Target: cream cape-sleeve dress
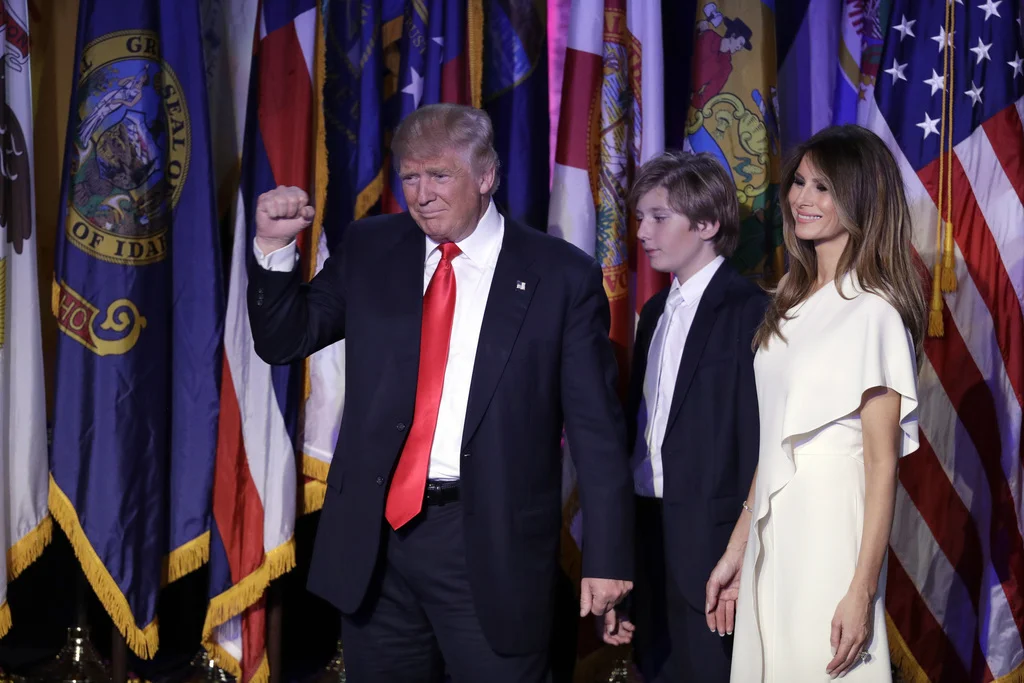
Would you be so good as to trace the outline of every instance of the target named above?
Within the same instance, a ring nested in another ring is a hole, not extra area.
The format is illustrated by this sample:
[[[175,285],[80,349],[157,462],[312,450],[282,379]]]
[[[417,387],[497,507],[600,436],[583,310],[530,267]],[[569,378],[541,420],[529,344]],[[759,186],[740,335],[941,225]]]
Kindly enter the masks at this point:
[[[786,341],[775,338],[755,355],[755,368],[760,418],[760,453],[752,522],[743,563],[737,609],[731,683],[808,683],[831,680],[824,670],[832,657],[830,641],[831,621],[852,580],[862,540],[865,491],[862,429],[858,412],[865,390],[885,386],[900,393],[901,457],[918,448],[916,364],[912,339],[897,310],[881,297],[864,291],[852,273],[842,280],[842,296],[835,284],[828,284],[799,306],[781,328]],[[851,668],[843,680],[851,682],[890,683],[891,677],[884,608],[886,569],[883,565],[873,609],[873,634],[866,648],[870,657]]]

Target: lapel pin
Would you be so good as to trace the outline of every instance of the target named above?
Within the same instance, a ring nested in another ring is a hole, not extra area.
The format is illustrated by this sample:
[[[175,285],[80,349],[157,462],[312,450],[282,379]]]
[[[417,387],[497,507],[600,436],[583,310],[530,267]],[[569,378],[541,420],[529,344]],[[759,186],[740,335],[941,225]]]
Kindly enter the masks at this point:
[[[516,285],[517,290],[524,291],[526,290],[526,283],[520,280],[517,280]]]

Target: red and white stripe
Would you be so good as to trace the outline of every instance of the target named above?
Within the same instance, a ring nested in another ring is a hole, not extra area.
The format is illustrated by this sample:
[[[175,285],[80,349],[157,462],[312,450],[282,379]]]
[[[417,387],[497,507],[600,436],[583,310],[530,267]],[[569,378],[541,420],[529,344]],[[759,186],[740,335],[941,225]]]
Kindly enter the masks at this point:
[[[253,200],[239,189],[235,210],[235,227],[225,329],[225,368],[220,433],[214,489],[214,514],[231,566],[232,589],[212,599],[203,640],[213,646],[218,664],[245,683],[264,681],[269,674],[266,662],[264,592],[270,581],[295,566],[294,533],[297,494],[295,450],[287,429],[271,377],[271,368],[256,355],[246,307],[247,274],[245,265],[252,246],[246,228],[245,205]],[[316,9],[308,10],[283,27],[268,34],[262,5],[259,18],[259,75],[258,130],[245,133],[261,136],[275,184],[299,186],[311,193],[313,55],[316,32]],[[258,159],[247,159],[245,163],[263,163]]]
[[[596,210],[592,184],[597,178],[597,141],[602,73],[604,0],[574,0],[572,4],[564,65],[564,76],[548,222],[548,232],[569,241],[589,254],[594,255],[596,247]]]
[[[902,464],[892,544],[887,605],[891,620],[923,674],[932,680],[997,680],[1024,674],[1024,503],[1021,430],[1024,411],[1024,148],[1024,98],[988,120],[954,148],[953,175],[955,257],[958,291],[943,296],[944,337],[926,339],[926,355],[920,377],[922,448]],[[909,166],[876,104],[870,106],[865,124],[884,139],[901,164],[914,221],[913,246],[922,265],[934,265],[937,251],[937,161],[917,173]]]
[[[563,72],[563,85],[549,207],[548,232],[570,242],[592,256],[596,249],[597,214],[592,184],[597,178],[597,141],[602,71],[604,0],[573,0],[571,9]],[[565,447],[563,461],[563,507],[569,503],[576,486],[576,473],[569,451]],[[571,535],[580,547],[582,535],[578,510],[567,509]]]
[[[630,64],[634,103],[633,140],[633,153],[637,168],[665,150],[664,72],[661,11],[660,0],[627,0],[627,24],[630,37]],[[646,301],[669,283],[669,275],[653,270],[645,251],[636,242],[634,230],[627,240],[631,254],[630,262],[631,280],[630,292],[635,312],[635,322],[639,322],[639,315]],[[635,75],[639,70],[639,79]]]

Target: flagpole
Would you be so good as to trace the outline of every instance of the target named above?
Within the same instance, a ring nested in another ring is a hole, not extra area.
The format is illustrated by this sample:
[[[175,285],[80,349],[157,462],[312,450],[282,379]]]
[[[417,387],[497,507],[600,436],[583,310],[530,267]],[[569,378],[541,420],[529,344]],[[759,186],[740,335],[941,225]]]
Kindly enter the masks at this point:
[[[112,683],[127,683],[128,658],[127,644],[125,639],[116,625],[112,625],[111,654],[111,679]]]
[[[80,628],[88,628],[89,624],[88,613],[88,596],[91,589],[88,584],[84,572],[80,567],[75,567],[79,570],[76,573],[76,625]]]
[[[271,583],[267,590],[267,607],[266,646],[269,669],[269,683],[280,683],[281,679],[282,659],[283,605],[281,582],[276,581]]]

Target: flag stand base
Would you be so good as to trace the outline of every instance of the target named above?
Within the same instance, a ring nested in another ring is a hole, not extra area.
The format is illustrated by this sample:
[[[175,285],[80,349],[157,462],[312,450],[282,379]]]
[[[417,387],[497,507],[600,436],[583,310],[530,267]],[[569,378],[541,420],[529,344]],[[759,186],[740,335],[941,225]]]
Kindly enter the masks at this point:
[[[75,626],[68,629],[67,642],[57,655],[54,661],[44,667],[31,678],[46,683],[104,683],[110,680],[110,675],[90,640],[88,626]]]
[[[190,670],[183,683],[234,683],[235,679],[226,671],[217,666],[216,661],[210,658],[206,650],[201,648],[199,652],[192,660],[190,666]]]
[[[345,667],[344,652],[341,638],[337,642],[336,652],[330,662],[318,673],[311,678],[307,683],[346,683],[347,679]]]

